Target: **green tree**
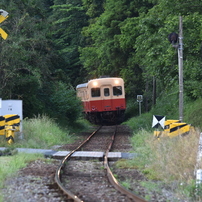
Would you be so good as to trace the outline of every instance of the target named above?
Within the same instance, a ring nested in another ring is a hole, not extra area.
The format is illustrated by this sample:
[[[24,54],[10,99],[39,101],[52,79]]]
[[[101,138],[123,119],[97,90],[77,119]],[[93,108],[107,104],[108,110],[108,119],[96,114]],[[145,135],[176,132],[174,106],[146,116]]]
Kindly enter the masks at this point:
[[[81,0],[72,1],[68,0],[59,1],[55,0],[53,7],[52,5],[53,11],[53,15],[49,16],[52,21],[52,33],[53,41],[59,53],[60,57],[64,59],[66,66],[64,70],[71,80],[71,82],[74,86],[83,79],[79,76],[83,76],[82,65],[79,59],[79,55],[78,48],[84,46],[84,38],[81,33],[82,27],[87,25],[87,17],[83,6]]]
[[[29,1],[23,0],[25,1],[2,1],[0,5],[1,7],[10,13],[8,18],[5,23],[5,30],[10,34],[6,41],[1,40],[1,47],[0,54],[1,58],[0,63],[0,97],[4,99],[23,99],[24,115],[29,117],[35,114],[44,112],[46,108],[45,102],[46,104],[51,96],[47,94],[46,84],[49,80],[49,89],[51,89],[50,83],[52,86],[55,80],[59,79],[67,81],[67,78],[62,78],[58,76],[62,70],[60,70],[61,66],[64,66],[58,54],[55,50],[48,30],[50,30],[50,24],[47,20],[47,16],[50,11],[48,7],[48,1],[42,2],[38,0]]]
[[[178,32],[179,24],[179,16],[181,15],[183,19],[184,49],[184,80],[185,92],[190,96],[195,98],[201,96],[201,83],[197,83],[201,78],[201,42],[201,36],[200,32],[201,28],[201,13],[202,3],[198,0],[190,2],[188,1],[167,1],[159,0],[156,5],[151,8],[148,13],[142,14],[139,19],[139,23],[136,28],[139,30],[139,35],[136,39],[135,45],[136,57],[137,62],[149,75],[154,76],[159,80],[160,89],[168,89],[178,82],[178,61],[177,50],[170,45],[167,38],[168,34],[172,32]]]
[[[94,10],[96,6],[93,7],[95,1],[91,1],[91,4],[88,5],[89,10],[88,11],[89,16],[93,19],[88,22],[90,23],[88,27],[84,27],[83,32],[88,41],[88,46],[80,49],[81,53],[81,60],[84,65],[85,70],[90,73],[89,77],[97,77],[101,75],[118,76],[123,77],[126,82],[126,90],[128,95],[135,96],[138,92],[140,93],[143,91],[142,86],[144,86],[142,78],[142,71],[138,63],[134,59],[135,55],[134,46],[135,38],[131,37],[126,30],[132,28],[129,26],[133,26],[133,20],[139,16],[141,12],[145,12],[153,5],[147,2],[120,0],[117,1],[113,0],[110,1],[106,1],[103,7],[104,8],[103,13],[99,12],[99,16]],[[135,37],[139,35],[137,31],[131,35]],[[139,22],[137,20],[136,24]],[[126,32],[122,31],[125,30]]]
[[[55,113],[57,110],[57,118],[63,119],[67,119],[70,123],[73,122],[74,122],[80,117],[82,109],[81,101],[78,99],[77,99],[75,90],[72,87],[65,84],[61,82],[57,82],[59,83],[55,83],[51,97],[50,102],[51,100],[51,110]]]

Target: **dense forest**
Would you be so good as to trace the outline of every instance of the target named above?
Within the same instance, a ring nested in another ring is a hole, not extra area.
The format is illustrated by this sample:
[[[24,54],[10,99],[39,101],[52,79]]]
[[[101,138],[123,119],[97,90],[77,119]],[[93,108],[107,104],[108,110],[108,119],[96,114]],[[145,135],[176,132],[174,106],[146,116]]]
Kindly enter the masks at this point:
[[[168,40],[168,35],[172,32],[179,33],[179,15],[183,20],[183,41],[184,47],[183,51],[184,85],[184,92],[189,99],[196,99],[201,97],[202,91],[202,0],[90,0],[1,0],[0,8],[8,12],[9,16],[1,25],[2,29],[8,33],[8,37],[5,41],[0,37],[0,98],[5,99],[23,99],[24,117],[31,117],[35,115],[45,113],[53,117],[66,117],[72,121],[78,117],[81,109],[75,96],[75,88],[77,84],[85,82],[90,79],[105,75],[121,77],[125,80],[126,94],[127,98],[135,100],[138,94],[143,94],[145,110],[149,110],[155,102],[155,98],[160,96],[178,85],[178,60],[177,49],[172,46]]]

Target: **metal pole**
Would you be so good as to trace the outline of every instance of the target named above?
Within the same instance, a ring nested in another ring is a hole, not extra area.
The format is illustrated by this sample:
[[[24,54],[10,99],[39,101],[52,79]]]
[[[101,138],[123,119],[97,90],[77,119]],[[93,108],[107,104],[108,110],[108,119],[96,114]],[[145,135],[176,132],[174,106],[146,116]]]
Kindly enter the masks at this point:
[[[141,102],[139,102],[139,115],[141,115]]]
[[[179,119],[182,123],[183,119],[183,29],[182,22],[182,18],[180,15],[179,20],[179,40],[178,53],[178,57],[179,73]]]

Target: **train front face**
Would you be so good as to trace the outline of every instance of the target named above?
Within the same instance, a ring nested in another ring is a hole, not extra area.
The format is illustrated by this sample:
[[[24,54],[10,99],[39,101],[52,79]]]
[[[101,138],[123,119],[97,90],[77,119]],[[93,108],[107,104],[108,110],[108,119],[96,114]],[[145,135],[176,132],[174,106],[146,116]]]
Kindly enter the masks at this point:
[[[98,120],[102,122],[104,121],[109,122],[120,122],[123,117],[126,107],[125,96],[124,83],[123,79],[119,78],[99,78],[101,79],[96,79],[88,81],[88,87],[90,96],[89,97],[89,102],[90,112],[94,117],[96,113],[96,115]]]

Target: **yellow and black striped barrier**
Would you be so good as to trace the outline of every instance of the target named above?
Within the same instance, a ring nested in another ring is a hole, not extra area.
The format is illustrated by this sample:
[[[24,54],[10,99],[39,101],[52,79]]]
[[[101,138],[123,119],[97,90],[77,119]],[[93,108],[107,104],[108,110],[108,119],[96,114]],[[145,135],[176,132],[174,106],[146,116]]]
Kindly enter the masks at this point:
[[[20,130],[20,116],[16,114],[10,114],[12,115],[8,115],[0,116],[0,135],[5,135],[6,139],[6,142],[7,140],[8,144],[10,144],[14,142],[14,138],[15,132],[21,131]]]
[[[4,10],[0,9],[0,23],[1,23],[7,19],[8,17],[8,12]],[[0,35],[5,41],[7,39],[8,35],[1,27],[0,29]]]
[[[4,135],[5,133],[5,117],[1,116],[0,117],[0,135]]]
[[[156,138],[165,137],[174,137],[180,135],[185,135],[189,133],[191,131],[189,130],[195,129],[189,124],[181,122],[178,120],[167,120],[166,122],[165,120],[164,126],[164,130],[162,131],[154,131],[154,135]]]

